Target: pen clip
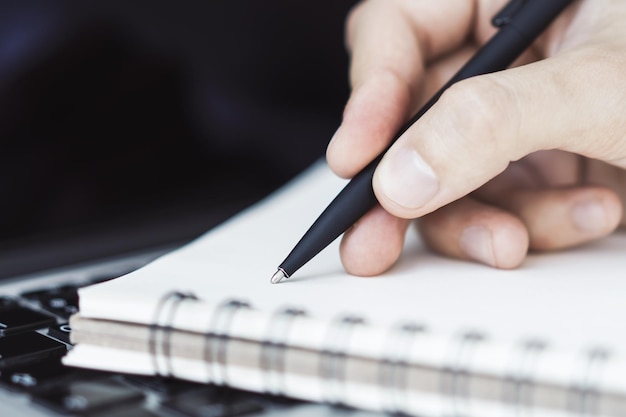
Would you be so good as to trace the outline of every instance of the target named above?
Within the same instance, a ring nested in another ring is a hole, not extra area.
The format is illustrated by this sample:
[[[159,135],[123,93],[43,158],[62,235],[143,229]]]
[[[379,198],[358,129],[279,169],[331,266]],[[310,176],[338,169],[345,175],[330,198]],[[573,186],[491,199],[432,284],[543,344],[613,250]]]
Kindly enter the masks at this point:
[[[513,21],[514,17],[524,6],[528,0],[511,0],[492,18],[491,22],[494,27],[501,28],[509,24]]]

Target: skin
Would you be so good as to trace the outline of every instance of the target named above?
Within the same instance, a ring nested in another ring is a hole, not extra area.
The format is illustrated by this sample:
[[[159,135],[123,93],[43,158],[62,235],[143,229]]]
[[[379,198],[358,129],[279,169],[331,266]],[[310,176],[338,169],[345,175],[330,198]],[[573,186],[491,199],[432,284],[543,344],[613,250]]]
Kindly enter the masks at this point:
[[[571,5],[510,69],[461,81],[447,90],[437,103],[394,144],[378,166],[372,185],[380,204],[344,234],[341,245],[341,258],[348,273],[365,276],[376,275],[391,267],[400,255],[408,227],[414,223],[428,247],[446,256],[479,262],[498,268],[508,269],[520,266],[529,251],[554,251],[580,245],[606,236],[626,223],[623,209],[626,199],[626,4],[621,0],[580,0]],[[350,56],[350,79],[352,91],[340,126],[327,148],[327,160],[332,170],[341,177],[352,177],[387,146],[398,129],[495,31],[489,20],[506,3],[501,0],[364,0],[353,8],[346,22],[346,43]]]

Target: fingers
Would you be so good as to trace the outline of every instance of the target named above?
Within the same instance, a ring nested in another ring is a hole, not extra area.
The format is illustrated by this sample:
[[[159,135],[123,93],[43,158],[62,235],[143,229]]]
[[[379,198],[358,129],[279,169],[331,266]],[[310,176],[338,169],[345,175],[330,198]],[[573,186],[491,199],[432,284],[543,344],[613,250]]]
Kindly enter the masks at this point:
[[[626,170],[621,169],[593,160],[587,160],[585,171],[585,181],[591,184],[596,184],[604,186],[616,192],[620,199],[622,208],[626,208]],[[622,227],[626,227],[626,210],[622,210],[622,218],[620,224]]]
[[[509,269],[520,266],[529,250],[558,250],[582,244],[609,235],[619,224],[623,215],[623,207],[619,196],[608,188],[589,186],[538,190],[515,190],[495,197],[489,202],[477,200],[471,197],[459,199],[420,219],[418,225],[424,242],[432,249],[446,256],[482,263],[496,268]],[[380,274],[389,268],[398,258],[401,252],[409,220],[396,218],[377,206],[344,235],[341,244],[341,256],[345,269],[354,275],[367,276]]]
[[[619,197],[612,191],[606,188],[585,186],[562,189],[534,190],[517,190],[493,200],[499,207],[468,197],[456,201],[420,219],[419,229],[425,242],[434,250],[451,257],[479,262],[493,267],[506,269],[517,267],[523,260],[528,250],[557,250],[579,245],[610,234],[618,225],[622,217],[623,209]]]
[[[424,63],[449,52],[465,42],[473,24],[474,3],[463,0],[446,0],[438,2],[395,0],[371,0],[360,3],[348,16],[346,38],[347,46],[351,56],[350,79],[353,87],[357,87],[368,80],[370,75],[378,72],[382,69],[388,69],[396,73],[409,84],[416,82]]]
[[[497,202],[500,206],[517,215],[524,223],[528,230],[530,238],[530,249],[537,250],[556,250],[571,247],[603,237],[614,231],[621,221],[623,208],[619,196],[609,189],[601,187],[582,186],[562,189],[532,190],[523,190],[510,193],[507,198],[499,198]]]
[[[577,52],[571,54],[484,76],[476,77],[457,83],[444,94],[436,105],[411,127],[391,148],[378,166],[373,183],[377,198],[383,207],[393,214],[405,218],[416,218],[433,211],[469,193],[501,173],[510,163],[540,149],[560,149],[607,161],[618,161],[626,166],[626,142],[622,139],[626,128],[626,121],[617,110],[619,102],[626,102],[626,95],[622,89],[605,98],[607,92],[616,89],[607,81],[597,81],[596,64],[587,62],[591,57]],[[607,62],[608,68],[601,67],[613,84],[620,80],[613,65]],[[609,107],[594,105],[602,100],[611,102]]]
[[[427,245],[432,249],[444,255],[460,259],[476,261],[497,268],[508,269],[516,267],[522,262],[526,255],[529,245],[529,234],[523,222],[515,215],[497,207],[488,205],[467,197],[454,202],[420,219],[418,224],[421,235]]]
[[[346,106],[342,123],[329,143],[326,154],[327,161],[332,170],[338,175],[345,178],[349,178],[353,176],[375,157],[382,152],[401,125],[408,117],[408,112],[414,99],[408,85],[392,72],[381,72],[370,78],[364,85],[353,92]]]
[[[390,73],[380,73],[375,76],[362,88],[355,92],[347,105],[343,123],[332,139],[327,151],[327,159],[334,171],[344,177],[352,177],[367,163],[378,155],[409,116],[417,111],[418,107],[427,101],[469,58],[476,48],[469,46],[465,46],[449,56],[444,57],[431,65],[423,75],[424,84],[418,94],[411,98],[406,85]]]
[[[473,2],[462,0],[449,0],[442,2],[408,2],[400,0],[370,0],[362,3],[354,9],[347,22],[347,43],[351,56],[350,77],[353,90],[344,112],[342,124],[329,144],[327,158],[330,167],[341,177],[351,177],[384,150],[391,139],[410,115],[420,98],[420,89],[424,81],[424,63],[464,43],[471,24]]]
[[[340,247],[341,257],[345,270],[354,275],[369,276],[380,274],[389,268],[398,258],[402,250],[407,229],[410,221],[392,216],[378,205],[364,216],[350,229],[343,236]]]

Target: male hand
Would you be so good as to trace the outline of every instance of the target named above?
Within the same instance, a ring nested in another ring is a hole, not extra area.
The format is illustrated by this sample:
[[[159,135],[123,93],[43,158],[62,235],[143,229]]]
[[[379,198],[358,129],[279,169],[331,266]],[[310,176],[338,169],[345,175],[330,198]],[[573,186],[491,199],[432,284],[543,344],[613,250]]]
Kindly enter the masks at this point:
[[[409,223],[415,218],[424,241],[433,249],[447,256],[481,262],[497,268],[513,268],[521,264],[529,250],[559,250],[603,237],[626,223],[622,209],[626,201],[626,4],[623,0],[581,0],[570,6],[510,69],[461,81],[447,90],[437,103],[392,145],[375,172],[373,187],[381,206],[373,209],[344,235],[341,246],[342,261],[348,272],[358,275],[375,275],[389,268],[399,257]],[[444,84],[495,31],[489,21],[504,4],[505,0],[364,0],[353,9],[347,20],[346,41],[351,57],[350,81],[353,89],[341,125],[328,146],[327,159],[330,166],[341,177],[352,177],[385,148],[402,125]]]

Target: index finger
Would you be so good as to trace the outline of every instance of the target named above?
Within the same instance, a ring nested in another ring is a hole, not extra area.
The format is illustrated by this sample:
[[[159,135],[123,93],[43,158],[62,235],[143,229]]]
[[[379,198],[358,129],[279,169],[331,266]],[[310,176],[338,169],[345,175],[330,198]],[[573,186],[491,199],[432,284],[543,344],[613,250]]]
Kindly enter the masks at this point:
[[[328,162],[332,169],[341,176],[350,177],[360,170],[385,148],[396,132],[408,118],[418,99],[426,63],[457,48],[465,43],[472,32],[477,2],[462,0],[421,1],[417,0],[368,0],[356,6],[349,15],[346,30],[346,43],[351,56],[350,71],[350,80],[353,90],[345,110],[342,123],[330,144],[327,153]]]
[[[415,86],[424,70],[424,63],[447,53],[463,44],[473,29],[476,2],[464,0],[418,1],[392,0],[369,0],[359,4],[351,11],[347,21],[346,34],[347,48],[351,56],[350,71],[351,87],[356,88],[376,72],[385,71],[392,71],[408,85]]]

